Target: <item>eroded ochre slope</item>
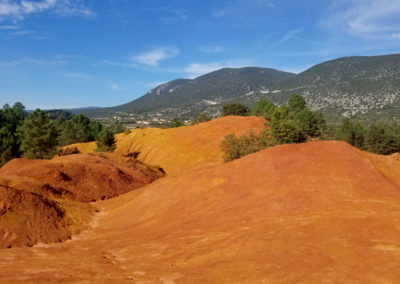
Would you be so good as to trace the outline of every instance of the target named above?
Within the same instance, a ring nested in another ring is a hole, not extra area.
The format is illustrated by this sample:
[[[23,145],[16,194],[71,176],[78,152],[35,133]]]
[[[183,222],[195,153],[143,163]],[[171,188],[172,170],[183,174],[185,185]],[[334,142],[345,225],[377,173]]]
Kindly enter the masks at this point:
[[[163,168],[168,175],[179,175],[186,171],[200,167],[213,165],[222,163],[222,153],[220,145],[225,136],[232,133],[239,135],[245,134],[249,131],[253,131],[258,134],[264,127],[265,122],[264,118],[255,117],[226,116],[211,121],[190,126],[168,129],[153,128],[137,129],[132,130],[128,135],[124,133],[117,135],[117,147],[115,151],[116,155],[134,155],[143,162],[150,165],[157,165]],[[95,142],[70,145],[69,147],[75,146],[83,153],[91,152],[95,150]]]
[[[127,158],[122,158],[118,161],[113,161],[104,156],[79,154],[60,157],[49,160],[14,159],[0,169],[0,248],[20,246],[31,246],[39,242],[48,243],[65,241],[89,226],[95,208],[86,203],[93,201],[111,198],[146,185],[164,175],[158,169],[147,166],[140,162]]]
[[[63,281],[122,282],[135,281],[139,283],[275,283],[397,283],[400,277],[400,186],[392,177],[400,167],[400,163],[367,155],[343,142],[327,141],[274,147],[226,164],[206,167],[177,176],[170,176],[156,181],[150,185],[109,200],[97,202],[103,211],[94,228],[65,243],[31,248],[2,250],[0,256],[0,279],[7,281]]]

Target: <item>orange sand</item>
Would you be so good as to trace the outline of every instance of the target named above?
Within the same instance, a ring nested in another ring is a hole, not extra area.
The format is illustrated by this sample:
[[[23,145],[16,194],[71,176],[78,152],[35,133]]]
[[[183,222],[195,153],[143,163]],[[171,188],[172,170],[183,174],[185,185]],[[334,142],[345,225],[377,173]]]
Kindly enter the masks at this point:
[[[342,142],[331,141],[279,146],[256,153],[230,163],[208,167],[161,179],[143,188],[96,204],[104,209],[96,221],[96,226],[69,242],[31,248],[2,250],[0,254],[0,279],[5,282],[71,282],[122,283],[131,281],[139,283],[377,283],[397,283],[400,278],[400,186],[392,178],[400,166],[366,154]]]
[[[155,128],[139,129],[132,130],[130,134],[121,134],[117,136],[117,148],[115,153],[122,155],[136,152],[140,153],[138,159],[147,164],[158,165],[164,169],[168,175],[179,175],[183,172],[195,168],[202,167],[206,165],[221,164],[223,160],[220,145],[225,136],[233,132],[239,135],[244,134],[251,130],[257,133],[264,129],[265,119],[258,117],[249,117],[229,116],[216,119],[209,122],[198,124],[191,126],[169,129],[159,129]]]

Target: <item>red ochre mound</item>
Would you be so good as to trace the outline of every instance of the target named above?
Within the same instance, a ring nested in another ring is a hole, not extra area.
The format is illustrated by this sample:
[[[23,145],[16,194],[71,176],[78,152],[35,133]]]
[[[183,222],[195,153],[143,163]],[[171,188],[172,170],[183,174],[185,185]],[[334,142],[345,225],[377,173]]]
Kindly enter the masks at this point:
[[[120,158],[118,162],[100,156],[79,154],[60,157],[49,160],[39,160],[17,159],[11,161],[0,169],[0,248],[19,246],[31,246],[39,242],[47,243],[64,241],[87,227],[92,215],[93,208],[89,205],[80,203],[94,201],[102,199],[107,199],[138,188],[150,183],[165,174],[155,168],[149,167],[138,161],[126,158]]]
[[[106,156],[101,157],[96,155],[77,154],[59,157],[49,160],[14,159],[0,169],[0,184],[23,189],[57,197],[83,202],[95,201],[101,199],[107,199],[143,186],[148,184],[163,175],[158,169],[149,167],[138,161],[131,159],[125,159],[125,161],[116,161],[108,159]]]
[[[45,243],[60,242],[71,238],[73,234],[77,233],[86,227],[92,215],[93,211],[88,205],[69,202],[59,201],[47,198],[39,194],[5,186],[0,186],[0,248],[8,248],[16,246],[31,246],[39,242]]]
[[[98,226],[70,242],[50,246],[16,250],[4,250],[0,255],[0,278],[5,281],[23,281],[116,282],[133,281],[147,283],[336,283],[396,283],[400,278],[400,186],[391,177],[393,173],[388,165],[398,170],[400,163],[378,158],[382,166],[378,167],[374,157],[357,150],[345,143],[332,141],[279,146],[262,151],[232,162],[161,179],[143,188],[100,203],[107,214],[98,220]]]

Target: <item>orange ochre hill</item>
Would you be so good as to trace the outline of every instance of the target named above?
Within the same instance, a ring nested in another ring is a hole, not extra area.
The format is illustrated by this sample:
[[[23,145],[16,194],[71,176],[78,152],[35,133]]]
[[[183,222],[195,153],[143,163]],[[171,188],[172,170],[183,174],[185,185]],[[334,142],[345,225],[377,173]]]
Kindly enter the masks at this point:
[[[343,142],[321,141],[294,145],[278,146],[255,153],[229,163],[206,163],[201,167],[191,164],[193,168],[181,174],[175,173],[141,188],[94,204],[101,210],[95,217],[91,228],[64,243],[40,245],[29,248],[13,248],[0,250],[0,278],[2,282],[31,282],[156,283],[389,283],[398,283],[400,279],[400,183],[399,177],[400,161],[390,156],[379,156],[360,151]],[[172,140],[176,151],[181,142]],[[189,131],[186,127],[176,130]],[[173,146],[163,145],[167,149]]]
[[[222,163],[222,152],[220,146],[222,141],[226,135],[233,133],[240,135],[246,134],[250,131],[257,133],[264,129],[265,119],[260,117],[251,117],[227,116],[210,121],[205,123],[201,123],[190,126],[168,129],[152,128],[138,129],[133,130],[128,134],[123,133],[116,136],[117,141],[115,153],[119,155],[133,155],[146,164],[157,165],[163,168],[168,175],[179,175],[190,169]],[[94,142],[75,144],[67,147],[76,147],[83,153],[93,152],[96,148]]]

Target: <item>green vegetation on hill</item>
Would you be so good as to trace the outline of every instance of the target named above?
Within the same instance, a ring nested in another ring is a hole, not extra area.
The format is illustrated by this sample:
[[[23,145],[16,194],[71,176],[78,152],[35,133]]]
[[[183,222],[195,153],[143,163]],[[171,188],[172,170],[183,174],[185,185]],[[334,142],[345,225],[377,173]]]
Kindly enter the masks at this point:
[[[287,105],[283,105],[279,107],[264,99],[259,101],[254,108],[249,111],[252,114],[265,117],[267,120],[265,130],[258,134],[250,133],[237,138],[234,134],[227,135],[223,141],[221,147],[224,153],[224,159],[227,162],[272,146],[282,144],[300,143],[316,139],[332,139],[345,141],[355,147],[364,150],[379,154],[388,154],[400,152],[400,124],[395,122],[380,121],[366,125],[363,125],[360,121],[344,118],[340,124],[327,124],[322,113],[320,112],[311,111],[306,105],[306,101],[301,95],[295,94],[289,100]]]
[[[25,108],[21,103],[17,103],[12,106],[6,105],[0,111],[0,167],[11,159],[20,157],[35,158],[50,158],[57,153],[57,147],[77,143],[99,140],[100,149],[104,149],[108,151],[113,150],[114,134],[124,132],[125,128],[120,123],[116,123],[108,127],[103,126],[101,123],[91,120],[82,114],[72,115],[68,112],[56,110],[48,111],[42,111],[38,109],[29,114],[25,113]],[[68,152],[61,152],[61,154],[67,154]]]
[[[235,115],[240,116],[244,116],[248,115],[249,111],[249,108],[243,104],[239,103],[229,103],[224,106],[222,110],[222,116]]]

